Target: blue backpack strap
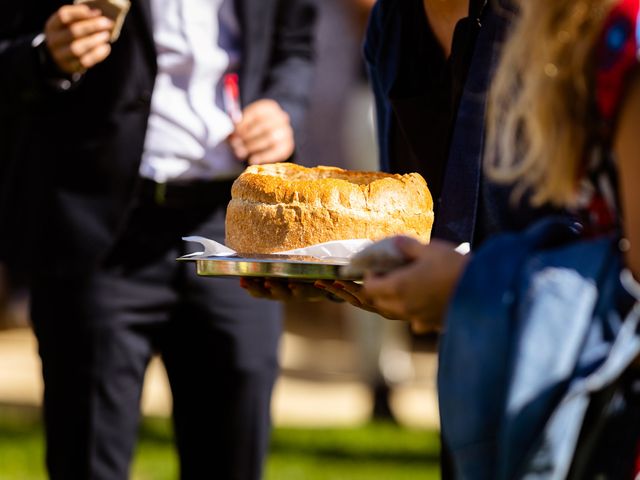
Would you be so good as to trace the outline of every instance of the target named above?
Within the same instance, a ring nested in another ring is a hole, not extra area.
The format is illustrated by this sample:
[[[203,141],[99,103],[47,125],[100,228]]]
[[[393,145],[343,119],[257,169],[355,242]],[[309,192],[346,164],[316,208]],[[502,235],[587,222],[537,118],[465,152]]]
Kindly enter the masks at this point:
[[[587,376],[606,360],[619,325],[610,325],[609,315],[612,306],[611,285],[617,284],[616,276],[620,271],[619,256],[613,247],[612,236],[595,239],[572,242],[564,246],[533,252],[522,267],[515,289],[518,307],[512,318],[514,329],[511,341],[512,349],[508,362],[511,369],[508,380],[509,387],[503,405],[503,419],[500,429],[499,474],[496,478],[514,478],[542,432],[547,421],[561,399],[576,381]],[[545,458],[549,461],[537,462],[536,469],[554,471],[558,463],[556,454],[566,448],[563,463],[570,461],[572,449],[568,448],[577,436],[586,401],[577,403],[569,415],[578,431],[572,431],[566,423],[562,432],[555,433],[554,451]],[[606,306],[599,315],[600,304]]]
[[[451,451],[459,478],[494,479],[495,463],[498,446],[498,435],[510,373],[509,361],[514,330],[512,317],[514,303],[513,288],[523,263],[535,249],[561,244],[579,236],[573,222],[565,218],[545,219],[523,233],[501,235],[487,242],[475,255],[461,279],[446,317],[446,330],[441,339],[439,357],[438,385],[443,437]],[[458,412],[465,412],[464,416],[457,415]]]
[[[604,258],[598,278],[593,277],[598,293],[597,303],[592,313],[584,343],[576,359],[574,371],[564,380],[564,386],[559,382],[548,390],[555,390],[556,398],[551,402],[540,394],[530,400],[529,404],[539,404],[546,400],[550,411],[536,420],[539,426],[534,431],[539,432],[534,441],[529,441],[527,456],[520,465],[512,464],[509,478],[530,478],[538,478],[541,472],[545,472],[545,478],[578,479],[595,476],[606,478],[630,478],[631,466],[635,461],[638,428],[636,424],[639,412],[635,394],[629,395],[627,382],[638,375],[629,368],[640,353],[640,338],[638,331],[640,316],[640,303],[625,290],[620,281],[622,264],[615,239],[588,242],[591,250],[577,268],[581,271],[586,263],[593,265],[599,261],[598,256],[610,254]],[[511,428],[511,436],[504,436],[504,445],[512,445],[522,439],[522,432]],[[574,323],[577,314],[568,320]],[[524,418],[524,410],[518,417]],[[631,424],[619,423],[631,420]],[[504,459],[509,454],[505,449]]]

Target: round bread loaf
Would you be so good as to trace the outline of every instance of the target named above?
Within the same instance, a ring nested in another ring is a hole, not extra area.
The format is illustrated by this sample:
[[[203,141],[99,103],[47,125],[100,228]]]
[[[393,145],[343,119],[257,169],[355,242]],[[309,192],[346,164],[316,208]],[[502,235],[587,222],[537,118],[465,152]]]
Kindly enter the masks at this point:
[[[228,206],[226,217],[226,245],[240,253],[271,253],[285,251],[334,240],[353,239],[366,239],[377,240],[391,235],[402,234],[412,236],[424,242],[429,240],[434,217],[432,197],[423,178],[417,173],[399,175],[376,172],[351,171],[333,167],[306,168],[292,163],[249,166],[237,179],[232,186],[232,199]]]

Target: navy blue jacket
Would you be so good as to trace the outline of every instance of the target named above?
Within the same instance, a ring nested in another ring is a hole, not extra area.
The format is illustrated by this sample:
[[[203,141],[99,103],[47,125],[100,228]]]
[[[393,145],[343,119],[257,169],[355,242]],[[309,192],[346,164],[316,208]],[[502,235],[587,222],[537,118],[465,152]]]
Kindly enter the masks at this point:
[[[393,173],[419,172],[425,177],[434,198],[435,208],[434,237],[459,243],[468,242],[477,245],[493,234],[501,231],[522,228],[541,215],[548,213],[546,209],[531,210],[524,201],[515,211],[510,208],[508,187],[489,182],[482,174],[487,94],[499,57],[501,45],[512,14],[493,1],[479,0],[470,2],[470,15],[456,26],[450,59],[446,60],[427,24],[421,0],[379,0],[374,7],[367,32],[364,52],[376,101],[377,125],[381,169]]]

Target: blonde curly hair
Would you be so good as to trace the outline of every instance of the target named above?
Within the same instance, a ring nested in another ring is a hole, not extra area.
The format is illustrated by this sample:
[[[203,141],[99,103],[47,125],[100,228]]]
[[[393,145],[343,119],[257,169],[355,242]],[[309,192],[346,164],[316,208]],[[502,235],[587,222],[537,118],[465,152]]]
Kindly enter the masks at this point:
[[[574,203],[582,166],[592,147],[599,128],[595,113],[594,87],[594,47],[607,15],[615,0],[516,0],[518,11],[517,18],[506,42],[490,94],[488,120],[487,158],[486,167],[489,177],[500,181],[515,184],[516,199],[526,192],[531,192],[531,202],[535,205],[549,203],[559,206],[567,206]]]

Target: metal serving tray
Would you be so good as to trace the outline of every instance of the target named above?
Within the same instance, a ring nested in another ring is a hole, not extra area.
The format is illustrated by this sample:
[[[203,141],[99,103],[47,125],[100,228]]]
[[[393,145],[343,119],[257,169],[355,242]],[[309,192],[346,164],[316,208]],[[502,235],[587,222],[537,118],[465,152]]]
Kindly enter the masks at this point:
[[[348,260],[343,258],[330,258],[320,259],[313,257],[294,255],[261,254],[221,256],[204,256],[200,254],[191,254],[178,258],[178,261],[189,262],[196,262],[196,273],[201,276],[222,277],[226,276],[235,277],[272,277],[305,280],[357,280],[359,279],[346,277],[341,274],[342,267],[348,264]]]

